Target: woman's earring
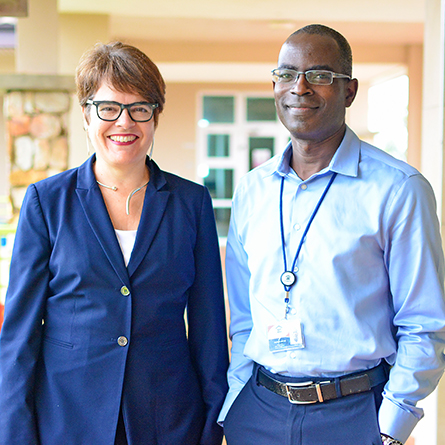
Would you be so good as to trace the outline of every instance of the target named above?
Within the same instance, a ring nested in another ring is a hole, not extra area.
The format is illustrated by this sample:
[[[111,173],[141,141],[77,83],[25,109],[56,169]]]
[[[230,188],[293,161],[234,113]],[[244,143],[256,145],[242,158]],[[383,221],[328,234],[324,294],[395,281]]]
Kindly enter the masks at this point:
[[[152,156],[154,145],[154,135],[153,137],[151,147],[150,152],[148,156],[149,156],[149,160],[152,160]]]

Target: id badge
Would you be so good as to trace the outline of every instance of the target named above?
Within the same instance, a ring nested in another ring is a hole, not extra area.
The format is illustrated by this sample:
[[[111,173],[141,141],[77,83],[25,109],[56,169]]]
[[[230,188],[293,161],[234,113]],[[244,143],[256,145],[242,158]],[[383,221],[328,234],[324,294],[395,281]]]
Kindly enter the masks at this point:
[[[302,325],[299,319],[282,319],[277,323],[268,327],[268,332],[269,350],[274,353],[277,352],[281,352],[296,349],[304,349],[304,342]]]

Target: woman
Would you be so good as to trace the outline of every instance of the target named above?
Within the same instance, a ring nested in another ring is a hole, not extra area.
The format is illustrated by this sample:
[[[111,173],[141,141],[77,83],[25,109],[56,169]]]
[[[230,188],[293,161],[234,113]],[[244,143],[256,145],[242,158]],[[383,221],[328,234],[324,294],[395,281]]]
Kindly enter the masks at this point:
[[[164,105],[165,84],[157,68],[149,58],[136,48],[119,42],[107,45],[99,44],[83,56],[76,72],[77,91],[84,118],[85,130],[96,153],[81,166],[30,186],[22,207],[14,248],[0,346],[0,445],[120,444],[212,445],[222,443],[222,430],[215,422],[226,392],[227,344],[219,250],[210,196],[204,187],[160,170],[147,154],[153,146],[155,130]]]

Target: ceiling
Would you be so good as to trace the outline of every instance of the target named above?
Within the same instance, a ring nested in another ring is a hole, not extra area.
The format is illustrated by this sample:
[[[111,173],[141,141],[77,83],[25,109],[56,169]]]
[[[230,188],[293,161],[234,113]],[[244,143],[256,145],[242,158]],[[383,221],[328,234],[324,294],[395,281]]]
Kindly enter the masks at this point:
[[[345,35],[352,44],[381,43],[390,42],[398,44],[422,42],[426,0],[234,0],[58,0],[58,13],[77,14],[100,14],[109,16],[110,36],[123,40],[165,40],[235,42],[282,42],[293,30],[310,23],[322,23],[333,27]]]
[[[110,39],[133,42],[176,42],[170,46],[178,47],[177,42],[231,43],[235,51],[237,42],[254,43],[261,48],[262,43],[281,45],[291,32],[309,23],[321,23],[333,27],[344,35],[352,45],[400,45],[419,44],[423,42],[426,0],[218,0],[49,0],[56,2],[59,14],[101,15],[107,17]],[[394,77],[394,72],[399,73],[403,66],[386,64],[364,64],[354,63],[354,75],[362,79],[381,79]],[[14,44],[8,18],[0,18],[0,41],[2,48],[13,48]],[[175,80],[175,74],[180,72],[183,82],[189,68],[191,80],[196,80],[196,67],[189,63],[178,69],[174,63],[163,67],[167,74],[171,71],[170,80]],[[226,80],[230,77],[221,65],[217,70]],[[201,68],[199,72],[206,72]]]

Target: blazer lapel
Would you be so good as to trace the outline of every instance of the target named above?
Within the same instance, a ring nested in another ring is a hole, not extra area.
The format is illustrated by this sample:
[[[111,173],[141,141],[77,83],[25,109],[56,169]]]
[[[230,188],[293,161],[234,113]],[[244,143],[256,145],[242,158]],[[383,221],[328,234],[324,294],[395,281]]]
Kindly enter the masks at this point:
[[[89,224],[115,272],[120,278],[123,283],[128,283],[128,275],[121,250],[118,243],[113,226],[109,217],[102,195],[96,182],[92,168],[92,164],[95,159],[94,155],[78,169],[78,185],[76,191],[82,207]]]
[[[134,273],[147,253],[158,230],[165,212],[170,193],[165,186],[167,183],[163,174],[157,165],[152,161],[147,160],[150,170],[150,181],[147,187],[145,195],[143,208],[133,251],[127,268],[130,276]]]

